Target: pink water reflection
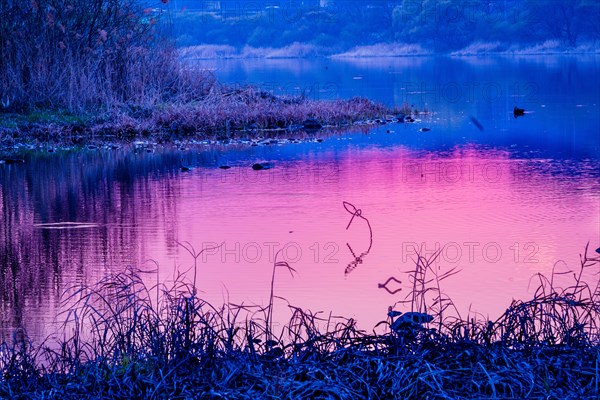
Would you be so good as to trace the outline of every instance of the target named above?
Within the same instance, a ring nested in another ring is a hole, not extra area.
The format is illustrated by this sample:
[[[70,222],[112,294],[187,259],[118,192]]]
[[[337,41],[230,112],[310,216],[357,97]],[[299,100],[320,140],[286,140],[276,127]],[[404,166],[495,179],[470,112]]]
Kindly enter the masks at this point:
[[[293,278],[284,270],[278,271],[275,286],[277,295],[302,308],[356,318],[362,328],[369,329],[385,317],[387,307],[404,298],[410,286],[407,272],[414,267],[414,249],[422,246],[426,254],[444,248],[438,264],[441,272],[457,266],[462,272],[444,282],[442,286],[464,316],[469,309],[495,318],[506,308],[512,299],[530,297],[529,280],[537,272],[549,273],[555,263],[560,262],[574,268],[578,266],[579,254],[589,240],[594,247],[600,240],[598,224],[600,216],[598,181],[589,178],[553,173],[558,167],[549,160],[515,160],[505,151],[464,148],[442,155],[416,152],[400,147],[389,149],[364,149],[328,154],[299,162],[278,162],[273,170],[253,171],[245,166],[225,171],[199,169],[177,176],[171,201],[156,203],[172,207],[169,213],[158,212],[137,219],[137,229],[150,234],[140,235],[140,262],[151,258],[160,264],[162,280],[170,280],[175,269],[186,270],[192,265],[192,258],[174,241],[189,241],[196,249],[209,248],[199,260],[197,285],[203,297],[214,303],[228,302],[265,305],[268,301],[273,255],[284,248],[283,256],[299,273]],[[374,232],[374,248],[350,274],[343,273],[353,258],[348,243],[357,255],[369,246],[368,228],[363,221],[355,220],[347,232],[346,227],[351,217],[342,206],[343,200],[356,205],[370,221]],[[392,295],[377,286],[393,276],[403,282],[400,293]],[[154,183],[156,191],[149,197],[150,207],[162,195],[159,180]],[[280,318],[284,319],[285,301],[277,302]]]

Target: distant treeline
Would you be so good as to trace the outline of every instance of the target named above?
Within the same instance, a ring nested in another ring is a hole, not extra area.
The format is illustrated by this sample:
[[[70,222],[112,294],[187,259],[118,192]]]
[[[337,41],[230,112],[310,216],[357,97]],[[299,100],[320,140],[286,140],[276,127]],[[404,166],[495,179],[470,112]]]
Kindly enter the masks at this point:
[[[594,42],[600,40],[600,2],[596,0],[465,0],[441,0],[361,1],[357,0],[317,1],[229,1],[173,0],[168,4],[173,12],[174,31],[179,47],[206,44],[278,48],[287,46],[295,42],[301,42],[328,49],[332,52],[342,52],[357,46],[396,42],[418,44],[429,51],[448,52],[459,50],[478,43],[498,42],[510,46],[527,46],[552,40],[567,48],[576,46],[584,42]]]

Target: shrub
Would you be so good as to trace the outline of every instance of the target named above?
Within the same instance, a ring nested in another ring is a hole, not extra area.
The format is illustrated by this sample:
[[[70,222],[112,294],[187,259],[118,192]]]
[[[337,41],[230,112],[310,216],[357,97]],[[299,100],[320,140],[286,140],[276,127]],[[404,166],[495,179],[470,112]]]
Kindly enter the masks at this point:
[[[79,111],[100,107],[109,108],[124,104],[155,104],[162,101],[188,97],[192,93],[203,93],[205,80],[194,80],[179,67],[173,45],[164,33],[167,25],[160,22],[162,13],[146,8],[138,0],[0,0],[0,99],[2,103],[0,110],[24,112],[37,108]]]

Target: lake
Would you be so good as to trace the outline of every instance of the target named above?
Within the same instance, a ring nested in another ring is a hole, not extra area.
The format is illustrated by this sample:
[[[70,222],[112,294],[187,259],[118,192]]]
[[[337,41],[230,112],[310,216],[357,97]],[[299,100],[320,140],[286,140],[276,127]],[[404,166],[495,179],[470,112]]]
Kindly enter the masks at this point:
[[[532,297],[535,274],[567,271],[579,267],[579,256],[589,241],[591,253],[600,243],[600,56],[539,56],[535,57],[433,57],[325,60],[200,60],[197,65],[213,72],[220,81],[233,85],[253,84],[279,95],[300,95],[323,100],[363,96],[392,105],[408,104],[428,113],[412,124],[387,124],[367,130],[358,127],[330,136],[315,134],[324,141],[257,146],[188,144],[183,148],[155,145],[153,153],[131,147],[57,151],[53,153],[20,149],[26,163],[0,166],[0,335],[6,340],[16,329],[25,328],[33,339],[47,336],[60,310],[61,294],[71,287],[95,283],[107,275],[133,266],[148,270],[148,282],[169,282],[178,271],[193,281],[194,258],[182,247],[186,242],[205,252],[197,258],[197,286],[201,295],[214,304],[267,305],[274,261],[286,260],[297,272],[294,277],[282,268],[276,272],[275,289],[276,313],[280,324],[289,316],[286,302],[304,309],[353,318],[367,331],[386,317],[388,305],[405,311],[402,302],[412,286],[407,272],[413,269],[417,251],[427,255],[442,250],[435,263],[440,274],[456,268],[461,271],[440,283],[463,317],[474,311],[495,320],[513,299]],[[251,170],[254,162],[271,162],[275,168],[261,171]],[[367,220],[354,217],[344,207],[344,201],[356,207]],[[526,110],[524,117],[513,117],[515,105]],[[563,274],[556,279],[567,286],[572,276]],[[181,172],[180,165],[192,166],[192,171]]]

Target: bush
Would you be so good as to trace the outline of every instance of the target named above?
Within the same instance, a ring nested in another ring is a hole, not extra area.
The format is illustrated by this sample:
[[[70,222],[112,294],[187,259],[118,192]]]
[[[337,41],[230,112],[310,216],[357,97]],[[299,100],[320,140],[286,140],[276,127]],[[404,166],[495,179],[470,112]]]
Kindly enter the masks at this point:
[[[161,13],[145,7],[138,0],[0,0],[0,98],[2,102],[0,110],[24,112],[37,108],[79,111],[100,107],[107,108],[123,104],[145,104],[150,105],[191,92],[185,89],[195,85],[180,70],[172,43],[162,33],[167,25],[159,23]]]

